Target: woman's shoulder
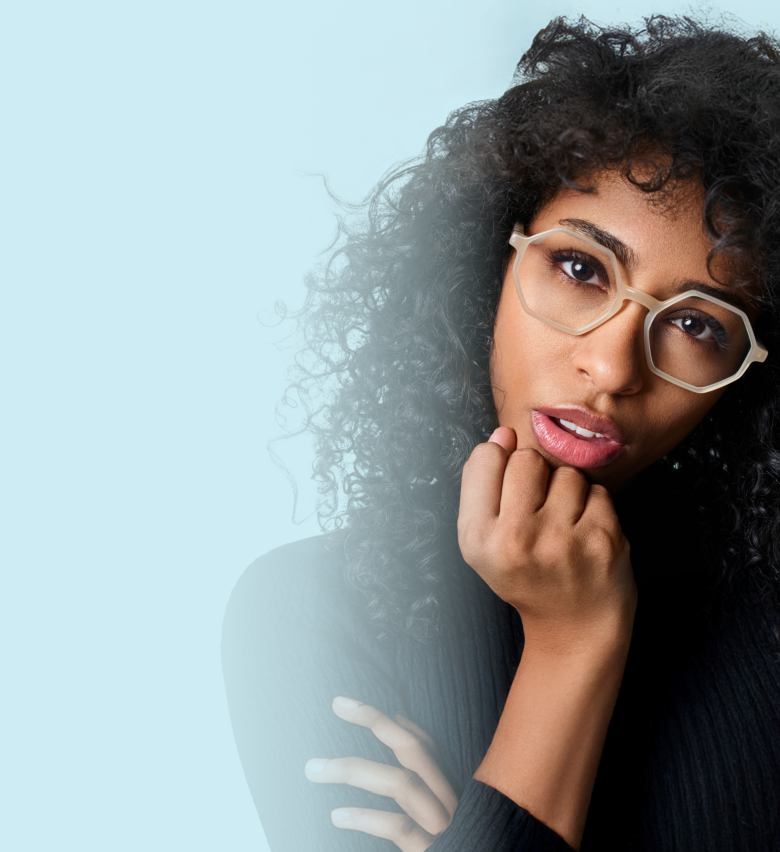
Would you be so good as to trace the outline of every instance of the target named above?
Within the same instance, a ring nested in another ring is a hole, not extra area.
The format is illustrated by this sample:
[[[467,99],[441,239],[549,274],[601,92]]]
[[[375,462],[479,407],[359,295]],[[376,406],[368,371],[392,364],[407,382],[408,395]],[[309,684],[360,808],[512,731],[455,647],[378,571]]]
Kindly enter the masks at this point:
[[[348,588],[344,575],[345,559],[343,549],[343,537],[336,534],[324,534],[288,543],[276,548],[258,558],[248,566],[238,580],[230,596],[228,610],[235,608],[248,608],[258,611],[290,607],[300,614],[305,614],[307,609],[316,610],[323,595],[330,598],[345,594]]]
[[[332,534],[324,534],[289,543],[276,548],[261,556],[249,565],[240,577],[231,596],[231,604],[235,599],[251,600],[257,605],[261,605],[271,593],[279,603],[279,598],[300,601],[302,594],[313,587],[323,590],[340,584],[343,573],[344,559],[341,538]]]
[[[251,563],[239,578],[228,601],[223,626],[223,641],[233,636],[243,642],[273,642],[276,646],[285,636],[300,639],[303,634],[345,634],[360,628],[360,608],[355,592],[346,581],[343,536],[339,534],[325,534],[290,543],[274,549]]]

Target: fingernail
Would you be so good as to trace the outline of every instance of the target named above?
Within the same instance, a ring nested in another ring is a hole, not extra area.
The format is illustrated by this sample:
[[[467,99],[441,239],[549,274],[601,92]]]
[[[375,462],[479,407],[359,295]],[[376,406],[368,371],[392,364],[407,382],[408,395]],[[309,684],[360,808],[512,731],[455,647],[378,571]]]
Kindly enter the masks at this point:
[[[327,763],[327,759],[310,759],[305,766],[305,774],[309,779],[312,776],[317,775],[323,771]]]
[[[360,702],[354,700],[343,696],[339,696],[334,699],[333,704],[343,709],[347,710],[351,710],[355,709],[360,706]]]
[[[493,441],[494,437],[496,433],[500,427],[497,427],[491,434],[489,438],[488,437],[488,442]]]
[[[332,811],[331,816],[333,823],[342,823],[347,821],[351,818],[351,814],[349,810],[343,809],[339,809]]]

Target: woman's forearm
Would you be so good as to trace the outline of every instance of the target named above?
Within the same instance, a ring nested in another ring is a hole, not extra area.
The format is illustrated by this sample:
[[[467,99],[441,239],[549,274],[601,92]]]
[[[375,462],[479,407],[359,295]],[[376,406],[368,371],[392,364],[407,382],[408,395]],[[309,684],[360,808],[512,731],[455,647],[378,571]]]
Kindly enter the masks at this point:
[[[550,654],[528,647],[522,657],[490,748],[474,776],[478,780],[495,788],[554,830],[575,849],[579,847],[594,783],[608,727],[620,686],[630,641],[631,625],[627,624],[614,637],[597,640],[590,646],[570,654]]]
[[[523,622],[525,648],[492,743],[474,778],[495,788],[559,834],[571,847],[579,846],[604,741],[621,682],[632,634],[637,595],[628,545],[606,488],[588,483],[581,471],[563,466],[551,471],[543,457],[533,449],[517,449],[514,431],[499,426],[487,443],[477,445],[464,467],[458,523],[459,543],[464,558],[500,598],[515,607]]]

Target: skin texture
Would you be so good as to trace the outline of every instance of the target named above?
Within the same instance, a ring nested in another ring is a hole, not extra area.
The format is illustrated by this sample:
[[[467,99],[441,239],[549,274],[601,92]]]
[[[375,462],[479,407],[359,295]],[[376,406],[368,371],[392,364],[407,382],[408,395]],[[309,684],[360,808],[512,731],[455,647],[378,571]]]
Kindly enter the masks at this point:
[[[608,466],[586,470],[588,481],[605,485],[612,493],[626,485],[635,475],[681,442],[695,427],[722,394],[724,389],[700,395],[679,387],[652,373],[647,365],[642,336],[646,309],[634,302],[626,302],[615,317],[583,336],[573,336],[547,326],[526,313],[519,302],[509,265],[505,278],[496,321],[491,371],[500,425],[514,429],[519,446],[537,449],[553,469],[562,465],[560,461],[540,448],[531,428],[531,411],[542,406],[578,406],[614,421],[627,441],[623,454]],[[539,213],[526,230],[528,236],[561,226],[561,219],[588,220],[618,238],[634,252],[634,269],[620,268],[626,283],[663,301],[673,295],[675,282],[697,280],[728,291],[708,274],[706,260],[712,246],[702,227],[700,194],[689,189],[670,210],[653,203],[653,198],[634,187],[618,175],[608,174],[596,179],[597,192],[587,194],[563,189]]]
[[[500,597],[513,605],[521,615],[525,638],[523,653],[492,744],[474,777],[500,791],[559,833],[574,848],[578,848],[601,752],[627,658],[637,598],[629,551],[607,490],[601,485],[588,483],[583,473],[566,466],[551,470],[536,449],[515,449],[515,433],[501,426],[487,443],[478,446],[465,466],[458,529],[462,555]]]
[[[671,384],[649,370],[643,347],[644,307],[629,301],[612,319],[585,335],[573,336],[547,326],[524,312],[515,290],[509,262],[496,319],[491,373],[500,426],[487,443],[477,445],[463,471],[458,533],[462,555],[499,596],[517,609],[522,619],[526,645],[494,739],[474,777],[499,790],[559,833],[575,849],[579,847],[598,765],[630,645],[637,595],[629,553],[610,495],[683,440],[703,418],[724,391],[698,394]],[[662,300],[670,297],[679,283],[698,281],[727,292],[730,287],[711,278],[706,264],[711,245],[701,225],[701,193],[697,187],[681,188],[672,204],[660,205],[613,172],[592,177],[593,193],[561,190],[525,229],[530,236],[562,225],[562,220],[587,220],[622,241],[633,253],[633,263],[620,269],[628,285]],[[449,822],[457,799],[436,766],[434,748],[426,734],[407,720],[391,720],[364,704],[348,710],[333,708],[346,721],[367,726],[392,749],[408,772],[352,759],[316,762],[317,774],[307,769],[309,780],[351,784],[395,798],[408,817],[346,808],[351,817],[333,823],[391,839],[404,852],[422,852]],[[622,452],[606,465],[581,471],[566,465],[539,444],[531,424],[535,409],[573,407],[610,420],[624,437]]]

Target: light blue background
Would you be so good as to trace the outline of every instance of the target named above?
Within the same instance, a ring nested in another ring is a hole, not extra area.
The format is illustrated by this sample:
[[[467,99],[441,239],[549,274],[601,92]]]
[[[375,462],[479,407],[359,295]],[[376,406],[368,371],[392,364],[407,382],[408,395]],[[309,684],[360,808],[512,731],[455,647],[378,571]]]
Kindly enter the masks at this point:
[[[598,21],[634,20],[639,14],[687,8],[673,3],[530,3],[426,0],[306,2],[39,2],[5,3],[0,22],[1,127],[0,246],[2,381],[2,722],[0,847],[9,850],[267,850],[232,741],[219,664],[220,624],[226,600],[242,569],[265,550],[318,531],[313,518],[292,523],[292,491],[264,448],[279,429],[273,414],[292,352],[274,346],[289,330],[263,326],[278,298],[297,308],[304,298],[303,277],[334,234],[333,206],[312,173],[326,174],[334,191],[354,201],[395,161],[420,152],[429,131],[464,102],[500,95],[533,34],[555,14],[585,12]],[[310,443],[301,438],[278,448],[301,486],[300,518],[314,511]],[[726,6],[752,25],[780,24],[769,2],[733,0]]]

